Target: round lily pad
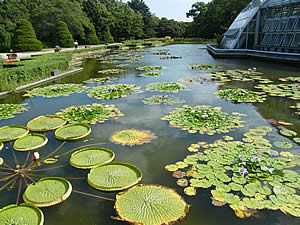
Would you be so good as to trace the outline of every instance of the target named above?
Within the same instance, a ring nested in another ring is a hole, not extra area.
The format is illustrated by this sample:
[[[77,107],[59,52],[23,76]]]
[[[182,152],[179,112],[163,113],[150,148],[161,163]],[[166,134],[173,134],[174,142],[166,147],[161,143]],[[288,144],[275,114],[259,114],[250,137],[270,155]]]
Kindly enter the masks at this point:
[[[33,134],[28,134],[25,136],[15,141],[14,146],[13,146],[15,150],[20,151],[28,151],[37,149],[42,147],[47,144],[48,140],[47,137],[41,134],[37,133],[31,133]]]
[[[43,225],[44,223],[44,216],[41,210],[38,208],[32,205],[24,203],[23,203],[18,206],[16,205],[10,205],[5,207],[0,210],[0,224],[7,225],[11,224],[16,225]]]
[[[0,144],[0,151],[3,149],[4,145],[1,141]]]
[[[5,142],[15,140],[24,136],[27,134],[28,134],[29,131],[27,127],[18,125],[11,125],[9,126],[5,126],[1,128],[0,129],[0,141]]]
[[[112,162],[107,164],[98,166],[91,169],[88,175],[88,184],[94,188],[99,190],[106,191],[117,191],[126,189],[138,183],[142,178],[142,174],[140,170],[132,164],[120,162]]]
[[[4,162],[4,160],[1,156],[0,159],[0,167]]]
[[[150,142],[153,139],[157,137],[152,133],[150,131],[144,130],[138,130],[132,129],[130,130],[124,130],[114,133],[110,138],[111,141],[117,144],[121,144],[122,146],[126,145],[131,146],[135,145],[139,145]]]
[[[42,162],[45,164],[53,164],[57,162],[58,160],[54,158],[49,158],[45,160]]]
[[[115,208],[120,218],[116,218],[134,224],[160,225],[163,224],[172,224],[183,219],[186,215],[189,209],[189,205],[187,205],[182,197],[172,189],[161,186],[153,185],[137,185],[126,191],[121,193],[116,196]]]
[[[297,134],[297,132],[290,130],[286,129],[282,129],[281,131],[280,129],[280,133],[285,136],[296,136]]]
[[[95,148],[85,148],[75,152],[72,154],[69,163],[74,167],[82,169],[90,169],[96,166],[111,162],[115,157],[115,155],[110,149],[93,147]]]
[[[32,131],[39,131],[37,132],[52,130],[56,129],[66,124],[66,122],[63,118],[56,116],[46,115],[48,116],[40,116],[32,120],[27,123],[27,127]]]
[[[91,128],[86,124],[71,124],[61,127],[55,131],[55,137],[59,140],[76,140],[81,139],[87,136],[91,133]]]
[[[288,142],[282,141],[275,141],[273,144],[277,147],[284,149],[291,149],[293,146],[293,144]]]
[[[47,177],[41,179],[37,182],[29,185],[26,189],[23,195],[23,198],[26,203],[29,203],[37,207],[47,207],[55,205],[60,203],[66,200],[70,195],[72,191],[72,186],[70,182],[63,178],[57,177]]]

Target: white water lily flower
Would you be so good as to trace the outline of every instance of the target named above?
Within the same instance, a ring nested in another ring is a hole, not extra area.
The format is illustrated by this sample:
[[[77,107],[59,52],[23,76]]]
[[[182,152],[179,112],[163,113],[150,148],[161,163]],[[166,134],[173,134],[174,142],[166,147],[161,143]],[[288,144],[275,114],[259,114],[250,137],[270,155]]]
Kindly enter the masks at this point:
[[[34,152],[33,154],[33,158],[34,160],[38,160],[40,157],[40,156],[38,152]]]

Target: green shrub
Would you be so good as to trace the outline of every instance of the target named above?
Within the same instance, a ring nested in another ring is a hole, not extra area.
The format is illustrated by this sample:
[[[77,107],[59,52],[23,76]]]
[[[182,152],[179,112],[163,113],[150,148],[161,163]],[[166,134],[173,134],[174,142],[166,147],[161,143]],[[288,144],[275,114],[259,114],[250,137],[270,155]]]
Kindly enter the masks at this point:
[[[11,37],[10,33],[6,31],[5,26],[2,24],[0,24],[0,51],[9,51],[11,47]]]
[[[38,51],[42,49],[42,43],[38,40],[37,40],[35,32],[30,22],[24,19],[20,19],[19,21],[18,19],[16,30],[13,37],[12,42],[12,48],[15,52],[30,51]]]
[[[113,43],[114,41],[114,39],[110,32],[110,29],[108,25],[104,31],[103,37],[103,41],[106,43]]]
[[[88,27],[85,30],[85,44],[89,44],[91,45],[95,44],[99,44],[99,41],[96,34],[95,27],[92,25]]]
[[[66,23],[62,21],[58,21],[56,24],[56,36],[58,45],[60,45],[62,47],[73,47],[74,45],[74,40],[70,32]]]

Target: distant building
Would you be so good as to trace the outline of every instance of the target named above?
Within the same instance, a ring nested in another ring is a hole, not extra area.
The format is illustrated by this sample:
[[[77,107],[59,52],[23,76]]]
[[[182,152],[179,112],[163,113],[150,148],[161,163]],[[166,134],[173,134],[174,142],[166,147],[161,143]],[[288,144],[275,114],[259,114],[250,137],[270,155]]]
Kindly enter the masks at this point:
[[[246,56],[244,55],[273,59],[300,62],[300,0],[253,0],[246,8],[242,10],[226,32],[221,43],[221,48],[217,48],[212,45],[207,46],[209,50],[213,55],[220,56]]]

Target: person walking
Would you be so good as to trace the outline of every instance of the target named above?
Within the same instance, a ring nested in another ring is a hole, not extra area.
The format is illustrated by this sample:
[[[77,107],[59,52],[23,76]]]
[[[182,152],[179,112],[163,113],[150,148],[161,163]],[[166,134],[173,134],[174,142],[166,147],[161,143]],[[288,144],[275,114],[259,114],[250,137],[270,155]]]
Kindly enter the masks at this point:
[[[76,39],[74,43],[75,47],[75,51],[78,47],[78,43]]]

